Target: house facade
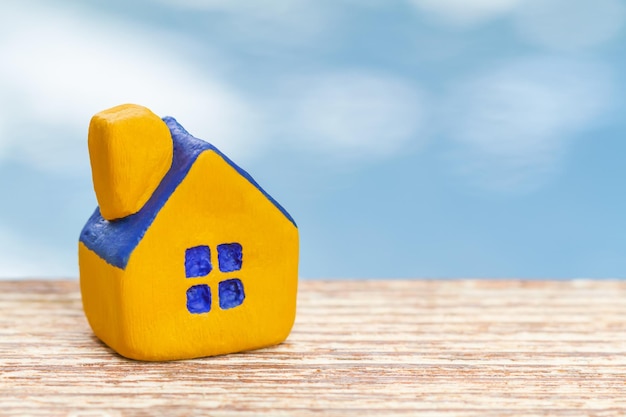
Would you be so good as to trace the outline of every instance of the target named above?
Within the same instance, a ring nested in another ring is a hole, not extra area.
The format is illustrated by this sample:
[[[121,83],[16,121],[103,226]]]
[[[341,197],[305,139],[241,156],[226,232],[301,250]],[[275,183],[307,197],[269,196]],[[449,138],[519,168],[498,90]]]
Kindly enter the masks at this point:
[[[214,355],[253,349],[280,343],[288,336],[295,318],[298,264],[298,229],[291,216],[246,173],[213,146],[190,135],[172,118],[163,118],[172,138],[173,150],[171,167],[143,206],[138,211],[123,218],[106,220],[97,208],[81,232],[79,247],[79,267],[84,310],[94,333],[105,343],[123,356],[143,360],[172,360]]]

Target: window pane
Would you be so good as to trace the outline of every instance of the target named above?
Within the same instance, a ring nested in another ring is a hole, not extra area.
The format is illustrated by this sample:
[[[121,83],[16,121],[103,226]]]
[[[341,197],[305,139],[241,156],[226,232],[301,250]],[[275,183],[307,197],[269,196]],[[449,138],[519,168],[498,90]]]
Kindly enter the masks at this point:
[[[201,285],[197,285],[190,287],[187,291],[187,308],[190,313],[197,314],[205,313],[211,311],[211,291],[209,286],[203,284]]]
[[[208,275],[211,272],[212,268],[210,256],[211,256],[210,248],[207,246],[196,246],[186,250],[185,257],[185,272],[187,278],[196,277],[200,277]]]
[[[227,244],[217,245],[219,270],[222,272],[231,272],[240,270],[242,266],[242,246],[238,243],[231,243]]]
[[[243,286],[242,282],[238,279],[229,279],[219,283],[219,304],[221,309],[229,309],[241,305],[245,297]]]

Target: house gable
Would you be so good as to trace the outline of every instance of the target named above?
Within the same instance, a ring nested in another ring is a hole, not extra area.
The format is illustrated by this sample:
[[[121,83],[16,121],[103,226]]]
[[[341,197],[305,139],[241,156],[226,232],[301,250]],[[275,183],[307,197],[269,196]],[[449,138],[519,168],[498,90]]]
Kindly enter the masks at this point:
[[[198,157],[203,151],[211,151],[220,156],[222,160],[232,167],[253,186],[259,190],[267,200],[275,206],[287,220],[297,227],[296,223],[286,210],[259,186],[253,178],[212,145],[192,136],[172,117],[163,118],[171,133],[174,146],[174,153],[171,167],[146,204],[137,213],[111,222],[103,218],[98,207],[94,212],[81,232],[80,240],[86,247],[94,252],[109,264],[121,269],[125,269],[132,253],[140,242],[158,214],[175,190],[185,178]]]
[[[215,152],[208,151],[200,154],[184,180],[160,211],[134,251],[124,272],[124,296],[119,308],[134,319],[122,323],[123,332],[134,336],[126,345],[116,349],[126,356],[148,358],[153,360],[212,355],[261,347],[278,343],[287,337],[295,317],[298,263],[298,230],[270,201]],[[154,351],[137,351],[144,348]]]

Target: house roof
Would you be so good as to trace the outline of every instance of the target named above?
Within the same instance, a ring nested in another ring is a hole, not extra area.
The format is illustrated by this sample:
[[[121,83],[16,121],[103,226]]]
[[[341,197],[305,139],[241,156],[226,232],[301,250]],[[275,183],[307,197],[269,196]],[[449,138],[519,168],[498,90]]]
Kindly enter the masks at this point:
[[[110,221],[103,218],[98,207],[94,212],[81,232],[80,241],[110,264],[119,268],[125,269],[131,254],[137,246],[161,209],[165,204],[170,196],[184,179],[199,155],[203,152],[209,150],[213,151],[219,155],[243,177],[249,181],[257,189],[296,227],[296,223],[286,210],[266,192],[256,182],[250,175],[212,145],[191,135],[173,117],[164,117],[163,120],[169,128],[172,136],[174,147],[172,166],[145,205],[136,213],[118,220]]]

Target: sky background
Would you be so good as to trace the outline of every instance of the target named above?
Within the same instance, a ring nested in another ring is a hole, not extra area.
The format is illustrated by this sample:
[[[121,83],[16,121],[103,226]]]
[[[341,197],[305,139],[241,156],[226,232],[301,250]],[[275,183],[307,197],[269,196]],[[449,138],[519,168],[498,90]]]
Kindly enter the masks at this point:
[[[300,275],[305,278],[626,278],[626,140],[626,0],[205,0],[3,1],[0,11],[0,278],[77,277],[77,235],[96,206],[87,152],[87,126],[93,113],[127,102],[145,105],[161,116],[173,115],[194,135],[213,143],[245,169],[292,214],[299,226],[301,241]]]

